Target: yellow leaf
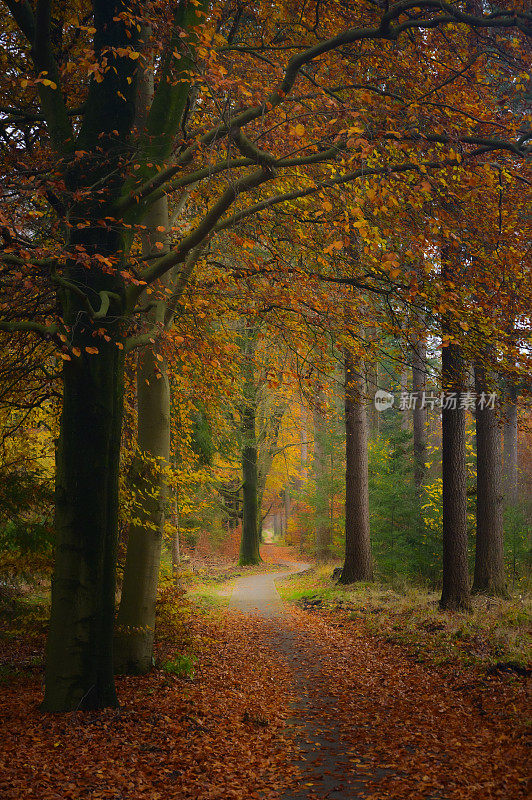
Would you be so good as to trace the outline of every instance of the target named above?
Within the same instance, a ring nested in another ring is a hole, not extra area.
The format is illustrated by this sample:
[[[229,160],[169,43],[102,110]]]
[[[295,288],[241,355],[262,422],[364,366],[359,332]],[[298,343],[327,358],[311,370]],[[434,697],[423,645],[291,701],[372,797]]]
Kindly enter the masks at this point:
[[[299,124],[295,126],[295,132],[299,137],[303,136],[305,132],[305,127],[301,124]]]

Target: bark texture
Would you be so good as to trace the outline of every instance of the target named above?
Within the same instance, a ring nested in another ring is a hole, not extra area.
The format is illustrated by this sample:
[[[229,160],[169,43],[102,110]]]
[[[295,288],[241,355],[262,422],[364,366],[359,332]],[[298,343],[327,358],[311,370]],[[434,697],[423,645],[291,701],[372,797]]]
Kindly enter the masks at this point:
[[[316,490],[316,558],[320,561],[326,561],[330,556],[332,534],[327,500],[324,494],[324,487],[328,485],[328,462],[325,444],[326,433],[323,410],[323,390],[319,385],[316,390],[316,403],[313,410],[314,436],[313,474]]]
[[[147,348],[140,352],[137,376],[138,422],[138,442],[139,454],[133,469],[133,491],[137,504],[136,521],[130,525],[121,601],[117,621],[117,635],[115,641],[115,666],[117,671],[133,674],[142,674],[149,670],[152,664],[157,588],[165,518],[165,508],[168,498],[168,475],[170,436],[170,395],[168,378],[164,362],[158,362],[155,350]]]
[[[442,466],[443,488],[443,566],[441,608],[448,610],[469,610],[471,606],[468,565],[466,458],[465,411],[457,401],[456,408],[442,408]],[[442,382],[445,393],[458,395],[464,390],[464,367],[459,345],[449,343],[442,351]]]
[[[118,477],[123,391],[123,357],[115,342],[99,344],[98,358],[82,352],[80,358],[65,365],[60,440],[56,456],[56,500],[55,523],[57,542],[52,591],[52,606],[46,653],[45,693],[43,709],[49,711],[102,708],[117,705],[113,669],[113,630],[115,599],[115,573],[118,515]]]
[[[352,355],[346,351],[345,356],[345,414],[346,436],[346,481],[345,526],[346,547],[344,564],[339,582],[345,584],[361,581],[371,581],[373,577],[370,535],[367,430],[366,408],[363,401],[364,389],[362,371],[362,364],[354,362]]]
[[[477,398],[476,411],[477,483],[477,506],[475,562],[473,586],[473,592],[480,592],[492,595],[506,595],[506,590],[503,547],[503,494],[501,460],[501,438],[497,410],[481,404],[478,399],[484,393],[488,393],[489,389],[484,367],[478,364],[475,368],[475,381]]]
[[[137,506],[134,521],[130,524],[121,600],[118,615],[115,642],[115,671],[142,675],[152,667],[157,589],[166,510],[169,495],[168,476],[170,453],[170,390],[166,362],[159,343],[139,351],[137,366],[138,455],[132,469],[132,490]],[[168,212],[167,197],[163,197],[153,204],[145,218],[146,230],[142,242],[143,254],[149,256],[167,249]],[[160,302],[149,315],[148,325],[164,321],[165,303]]]
[[[242,566],[260,563],[259,501],[258,450],[256,431],[257,403],[257,389],[254,373],[254,359],[257,329],[246,325],[242,335],[242,345],[244,380],[242,412],[242,466],[243,488],[243,518],[239,562]]]
[[[260,562],[259,541],[258,479],[257,456],[257,448],[255,432],[255,410],[253,405],[247,404],[243,413],[242,427],[244,442],[242,453],[243,494],[243,520],[239,564],[244,565],[256,564]]]

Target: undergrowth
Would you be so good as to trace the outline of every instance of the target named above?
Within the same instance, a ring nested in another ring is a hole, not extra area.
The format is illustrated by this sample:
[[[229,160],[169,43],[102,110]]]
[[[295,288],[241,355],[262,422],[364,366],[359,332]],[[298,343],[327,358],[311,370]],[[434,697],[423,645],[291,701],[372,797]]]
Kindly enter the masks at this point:
[[[492,598],[484,596],[473,596],[473,613],[443,612],[438,608],[439,594],[412,585],[402,580],[395,583],[361,583],[346,587],[336,584],[332,579],[332,566],[315,567],[302,574],[291,576],[277,585],[283,599],[300,605],[312,612],[334,612],[368,633],[405,646],[421,660],[436,663],[458,662],[464,665],[492,668],[505,663],[525,668],[531,659],[531,597],[524,595],[517,595],[509,599]]]

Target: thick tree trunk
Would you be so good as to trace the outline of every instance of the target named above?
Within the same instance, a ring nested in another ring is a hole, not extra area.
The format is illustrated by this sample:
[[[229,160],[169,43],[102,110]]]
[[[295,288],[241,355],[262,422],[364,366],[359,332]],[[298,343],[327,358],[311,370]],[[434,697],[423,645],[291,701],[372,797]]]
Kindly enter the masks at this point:
[[[258,519],[258,484],[257,451],[255,428],[255,408],[253,403],[247,402],[243,412],[243,436],[244,440],[242,454],[243,490],[243,521],[239,563],[243,565],[247,565],[260,563]]]
[[[475,367],[475,378],[477,398],[476,409],[477,486],[476,542],[473,592],[480,592],[492,595],[506,595],[503,549],[503,501],[501,459],[501,438],[496,409],[483,406],[479,401],[480,396],[489,392],[486,379],[485,370],[480,364]]]
[[[412,391],[414,399],[413,418],[413,443],[414,465],[414,479],[416,488],[419,496],[421,491],[425,474],[426,452],[426,409],[422,407],[422,402],[426,384],[426,346],[422,340],[418,340],[414,347],[412,361]]]
[[[117,705],[113,666],[113,631],[115,600],[115,576],[118,512],[118,478],[123,392],[123,356],[115,341],[108,342],[98,340],[99,354],[83,354],[65,365],[60,440],[56,458],[56,507],[55,524],[57,536],[56,558],[52,586],[52,606],[46,653],[45,695],[43,709],[47,711],[66,711],[78,709],[96,709]]]
[[[136,521],[130,527],[121,600],[117,622],[117,633],[115,641],[115,667],[117,671],[133,674],[142,674],[149,670],[152,664],[157,588],[165,518],[165,508],[168,498],[168,476],[170,440],[170,395],[166,364],[157,360],[155,348],[140,351],[137,375],[138,422],[138,440],[139,454],[133,469],[133,488],[136,504]]]
[[[464,386],[464,368],[460,348],[455,344],[448,344],[442,351],[442,385],[448,401],[454,393],[456,400],[456,408],[443,406],[442,411],[442,466],[443,488],[443,581],[440,605],[443,610],[469,610],[471,606],[468,567],[467,504],[465,428],[465,410],[460,408],[459,398]]]
[[[505,501],[507,505],[516,505],[518,498],[518,426],[517,403],[517,390],[514,383],[508,383],[506,387],[504,408],[503,412],[504,424],[503,430],[504,434],[504,487]]]
[[[367,432],[367,424],[366,411],[363,399],[364,390],[361,364],[354,362],[350,353],[346,351],[345,356],[345,413],[346,435],[346,489],[345,522],[346,547],[344,564],[339,581],[345,585],[357,581],[371,581],[373,577],[370,535],[368,467]]]

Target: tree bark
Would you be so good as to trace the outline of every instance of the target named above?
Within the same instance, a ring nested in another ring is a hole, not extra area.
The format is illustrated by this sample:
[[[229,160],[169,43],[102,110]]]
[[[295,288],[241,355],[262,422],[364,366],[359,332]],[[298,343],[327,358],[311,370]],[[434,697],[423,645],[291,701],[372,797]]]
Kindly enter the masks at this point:
[[[313,472],[316,490],[316,558],[320,561],[325,561],[330,557],[331,539],[331,530],[329,522],[328,505],[325,497],[321,497],[320,494],[328,484],[328,467],[324,440],[326,436],[322,409],[323,397],[323,388],[317,387],[316,398],[317,403],[313,410],[314,436]]]
[[[503,547],[503,503],[501,461],[501,438],[496,409],[481,405],[478,398],[489,390],[484,366],[477,364],[475,368],[475,380],[477,397],[476,410],[477,485],[476,543],[473,591],[493,595],[506,595],[506,590]]]
[[[139,352],[137,366],[138,455],[132,470],[132,488],[137,507],[134,522],[130,525],[121,600],[117,620],[115,643],[115,671],[132,674],[144,674],[152,666],[157,592],[161,553],[165,522],[165,507],[168,501],[168,477],[170,453],[170,391],[166,360],[161,352],[160,342],[150,347],[145,347]],[[168,210],[167,196],[163,196],[153,204],[145,218],[146,232],[142,238],[143,255],[148,256],[167,250]],[[164,322],[165,303],[161,300],[149,316],[149,325]]]
[[[59,445],[56,456],[56,500],[55,523],[57,542],[52,591],[51,617],[46,649],[45,692],[43,710],[56,712],[80,709],[95,709],[117,706],[113,666],[113,631],[115,600],[115,574],[118,516],[118,478],[123,395],[123,356],[113,340],[108,343],[98,340],[98,355],[83,352],[79,358],[65,364],[63,376],[63,405]],[[86,339],[88,346],[95,344],[92,336]],[[81,335],[76,336],[76,344],[81,344]]]
[[[259,504],[258,447],[256,431],[257,401],[257,388],[254,374],[256,337],[257,329],[252,327],[246,322],[242,337],[243,370],[244,378],[242,412],[242,464],[243,486],[243,520],[239,564],[244,565],[258,564],[261,560],[260,553],[259,524]]]
[[[442,408],[442,467],[443,489],[443,576],[440,608],[448,610],[467,610],[471,609],[468,566],[467,503],[465,429],[465,410],[460,408],[459,397],[464,387],[464,367],[459,346],[451,343],[442,349],[442,387],[447,396],[453,393],[457,396],[457,408]]]
[[[364,390],[361,364],[354,361],[352,355],[346,350],[345,355],[345,414],[346,436],[346,482],[345,525],[346,547],[344,564],[339,583],[348,584],[358,581],[371,581],[373,577],[370,534],[368,463],[366,410],[363,401]]]
[[[138,457],[133,469],[133,490],[136,502],[136,521],[130,525],[121,601],[117,621],[117,633],[115,641],[115,670],[132,674],[142,674],[148,671],[152,664],[157,588],[165,518],[165,507],[168,497],[168,476],[170,441],[170,391],[165,361],[159,362],[155,347],[140,351],[137,375],[138,418]]]
[[[257,447],[255,429],[255,409],[253,403],[247,402],[243,412],[243,422],[242,426],[244,442],[242,453],[243,490],[243,521],[239,563],[243,565],[260,564],[258,517],[258,480],[257,457]]]
[[[413,418],[413,443],[414,465],[414,481],[418,495],[420,496],[425,474],[426,452],[426,409],[422,407],[422,400],[426,385],[426,345],[421,339],[416,342],[413,350],[412,365],[412,391],[414,399]]]

